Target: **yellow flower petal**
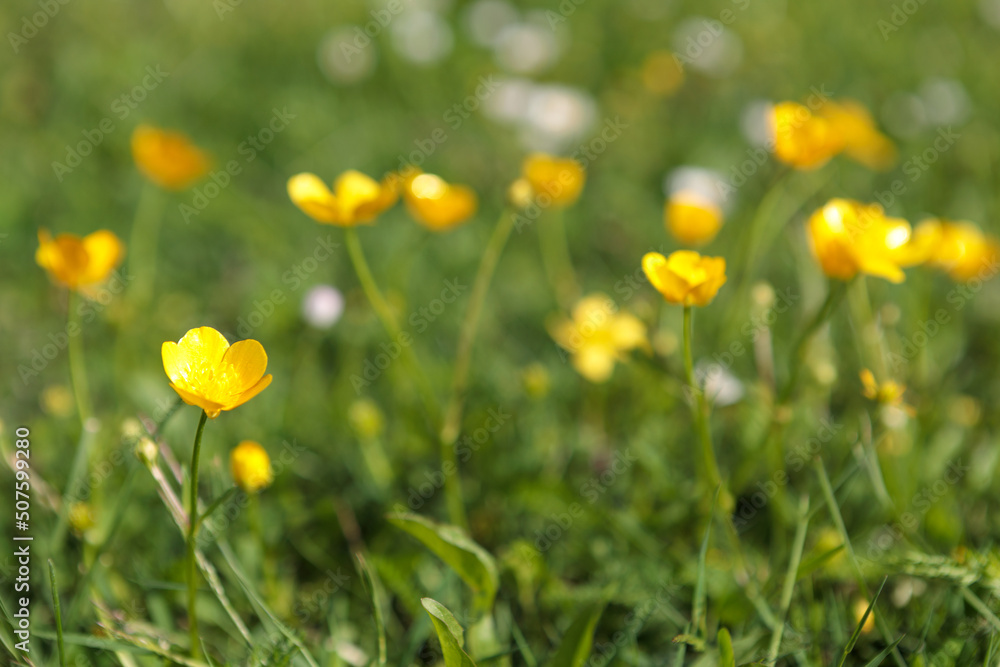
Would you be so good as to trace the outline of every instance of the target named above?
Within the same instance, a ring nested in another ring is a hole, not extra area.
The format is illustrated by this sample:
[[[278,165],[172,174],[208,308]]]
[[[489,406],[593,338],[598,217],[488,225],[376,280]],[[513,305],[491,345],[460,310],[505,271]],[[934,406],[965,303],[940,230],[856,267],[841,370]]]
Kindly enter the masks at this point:
[[[527,156],[522,167],[522,177],[532,185],[536,201],[542,200],[543,195],[551,200],[551,205],[561,207],[570,205],[578,199],[586,179],[585,170],[577,161],[569,158],[563,159],[540,153]]]
[[[102,230],[93,233],[82,239],[73,234],[61,234],[53,239],[46,229],[38,232],[39,246],[36,252],[36,262],[47,271],[52,279],[70,288],[83,291],[106,280],[121,261],[124,254],[124,247],[120,240],[110,231]]]
[[[235,484],[247,493],[256,493],[269,486],[273,480],[273,472],[269,456],[266,451],[259,443],[252,441],[243,441],[230,452],[230,468]]]
[[[466,186],[450,184],[436,175],[420,173],[405,183],[403,192],[408,211],[420,223],[432,231],[445,231],[453,228],[468,220],[476,211],[479,202],[474,192]]]
[[[141,124],[134,131],[131,138],[133,158],[139,170],[154,183],[168,190],[183,190],[208,173],[212,162],[207,154],[192,143],[185,134]]]
[[[323,181],[316,175],[309,173],[303,173],[292,177],[288,182],[287,189],[292,202],[308,215],[318,222],[333,224],[339,224],[341,217],[333,194]]]
[[[695,245],[702,245],[714,239],[722,225],[723,217],[721,208],[710,202],[704,201],[698,196],[680,192],[671,197],[666,203],[664,210],[664,219],[668,230],[679,242]]]

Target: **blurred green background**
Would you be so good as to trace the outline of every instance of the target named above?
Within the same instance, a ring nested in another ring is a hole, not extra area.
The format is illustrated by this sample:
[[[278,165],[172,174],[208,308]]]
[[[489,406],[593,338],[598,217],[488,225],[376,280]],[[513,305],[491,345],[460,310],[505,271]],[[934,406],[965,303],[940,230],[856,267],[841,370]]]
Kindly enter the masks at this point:
[[[121,459],[91,489],[95,527],[57,547],[39,542],[39,553],[56,559],[66,597],[80,595],[82,573],[111,525],[128,470],[139,468],[121,524],[87,585],[138,634],[177,633],[183,625],[181,541],[147,473],[131,456],[137,415],[161,416],[175,399],[162,370],[159,346],[202,324],[264,344],[275,382],[253,402],[208,424],[203,461],[208,489],[228,488],[227,452],[243,438],[261,441],[274,459],[294,451],[260,501],[261,546],[243,514],[225,532],[276,612],[328,664],[363,664],[376,653],[371,610],[349,554],[360,539],[387,588],[391,664],[434,664],[439,658],[420,596],[465,610],[460,580],[383,516],[439,474],[438,451],[405,364],[395,364],[359,392],[352,381],[388,342],[351,269],[339,229],[316,224],[291,205],[284,188],[290,175],[310,170],[328,181],[350,167],[378,177],[396,168],[441,128],[446,134],[421,167],[479,192],[481,209],[469,223],[446,235],[427,232],[399,205],[360,233],[366,254],[442,398],[445,394],[467,293],[418,332],[409,317],[432,303],[451,280],[468,286],[511,182],[532,149],[571,155],[613,122],[623,129],[588,165],[584,195],[565,215],[572,258],[585,292],[603,291],[651,326],[655,353],[618,367],[609,384],[591,386],[575,373],[545,329],[558,307],[546,282],[533,224],[513,234],[496,273],[477,340],[463,434],[474,434],[496,410],[510,416],[461,467],[471,535],[502,563],[496,622],[513,664],[532,664],[516,646],[514,626],[540,661],[555,648],[582,600],[611,598],[594,636],[599,644],[627,629],[627,639],[604,664],[668,665],[691,609],[704,522],[695,493],[696,444],[681,380],[680,314],[644,283],[631,287],[643,252],[679,248],[663,228],[664,179],[679,166],[709,167],[729,183],[755,149],[755,110],[768,101],[803,100],[814,90],[863,102],[899,148],[899,165],[881,174],[839,158],[819,171],[789,175],[768,158],[726,201],[726,226],[704,252],[728,258],[730,282],[696,318],[695,356],[709,364],[736,339],[751,347],[740,326],[767,310],[767,284],[798,296],[771,330],[779,374],[796,333],[823,298],[824,280],[809,256],[801,220],[834,195],[872,201],[901,179],[905,190],[887,210],[914,223],[929,215],[971,220],[999,233],[1000,4],[996,1],[806,3],[563,0],[562,4],[417,0],[269,3],[251,0],[137,2],[15,1],[0,8],[7,48],[0,48],[0,254],[4,448],[18,424],[33,429],[33,472],[59,494],[81,429],[73,410],[66,353],[27,373],[35,354],[65,331],[67,296],[34,262],[38,228],[83,234],[102,228],[155,249],[156,266],[123,264],[152,280],[146,304],[118,294],[82,329],[88,374],[100,425],[90,469]],[[895,371],[917,413],[889,423],[860,394],[857,326],[845,307],[812,350],[808,384],[787,436],[789,450],[813,437],[821,417],[843,426],[822,451],[858,554],[958,460],[972,469],[918,514],[918,524],[867,569],[870,584],[891,575],[880,603],[910,664],[983,664],[997,628],[961,592],[969,584],[996,614],[995,534],[1000,288],[995,280],[953,303],[955,285],[939,274],[914,270],[901,286],[870,280],[870,299],[889,346],[899,350],[941,306],[953,319]],[[215,170],[235,159],[242,171],[209,198],[211,178],[167,198],[158,239],[133,239],[132,224],[144,182],[132,163],[128,136],[140,122],[181,130],[215,157]],[[839,551],[802,576],[789,615],[787,664],[829,664],[852,634],[859,591]],[[757,444],[771,403],[751,353],[735,357],[726,375],[741,397],[712,414],[719,461],[738,497],[749,499],[768,474]],[[737,573],[736,556],[719,527],[708,555],[709,649],[688,652],[687,663],[716,664],[715,627],[731,629],[739,663],[761,658],[771,633]],[[743,554],[764,600],[777,607],[788,556],[775,548],[765,507],[742,534]],[[372,445],[350,425],[349,408],[360,399],[372,400],[385,419],[380,441],[392,475],[380,486],[363,454]],[[337,287],[347,300],[343,318],[327,330],[309,325],[300,305],[311,286]],[[220,659],[249,664],[221,611],[213,606],[202,621]],[[761,254],[741,263],[749,224],[773,188],[780,187]],[[165,440],[185,461],[198,410],[184,406],[169,423]],[[806,561],[840,544],[829,515],[819,511],[809,526]],[[645,71],[655,52],[680,54],[685,73],[676,90]],[[792,476],[789,493],[823,501],[809,467]],[[626,617],[662,588],[666,601],[636,630]],[[41,534],[56,524],[36,481],[33,520]],[[947,127],[959,138],[923,168],[916,162]],[[872,631],[857,646],[858,665],[880,653],[884,640]],[[409,509],[444,521],[443,493]],[[91,633],[97,613],[84,601],[72,632]],[[119,664],[107,650],[76,648],[94,664]],[[626,451],[636,459],[623,473],[600,479]],[[278,111],[288,123],[265,144],[263,132]],[[253,605],[228,578],[239,610],[254,618]],[[339,570],[350,574],[342,589],[319,598]],[[308,263],[321,244],[338,244],[328,260]],[[201,195],[209,201],[195,216],[182,213]],[[39,592],[37,623],[44,626],[49,607]],[[562,517],[575,502],[584,508],[565,528]],[[864,467],[879,461],[885,488]],[[550,548],[541,536],[560,525]]]

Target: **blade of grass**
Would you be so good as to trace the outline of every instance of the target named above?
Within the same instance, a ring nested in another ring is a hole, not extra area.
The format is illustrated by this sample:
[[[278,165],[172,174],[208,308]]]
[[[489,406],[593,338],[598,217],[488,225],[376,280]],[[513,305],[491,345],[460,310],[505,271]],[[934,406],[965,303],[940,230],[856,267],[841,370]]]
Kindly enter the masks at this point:
[[[773,631],[771,641],[768,651],[768,659],[770,663],[776,661],[785,625],[793,594],[805,541],[809,520],[809,496],[803,496],[800,500],[799,517],[793,542],[791,556],[783,585],[779,615],[779,626]]]
[[[60,667],[66,667],[65,650],[62,621],[62,614],[54,563],[50,557],[47,561],[52,598],[57,638],[57,643]]]
[[[368,591],[373,612],[377,633],[378,657],[378,666],[383,667],[387,662],[387,649],[385,628],[382,611],[381,600],[383,593],[377,574],[361,552],[355,554],[365,587]]]
[[[993,626],[994,630],[1000,630],[1000,620],[993,614],[985,603],[969,589],[965,584],[959,587],[961,592],[966,601],[972,606]]]
[[[867,607],[865,612],[857,624],[843,651],[837,667],[843,667],[847,657],[854,648],[861,634],[869,616],[872,613],[879,596],[884,588],[887,578],[885,577],[880,587]]]

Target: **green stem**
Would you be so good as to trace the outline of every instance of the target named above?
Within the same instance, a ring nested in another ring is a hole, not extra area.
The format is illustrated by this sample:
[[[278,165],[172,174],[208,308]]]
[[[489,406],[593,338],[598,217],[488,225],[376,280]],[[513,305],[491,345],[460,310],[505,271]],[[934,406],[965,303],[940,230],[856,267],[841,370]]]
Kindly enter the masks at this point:
[[[135,279],[130,291],[133,305],[138,313],[147,304],[152,293],[155,280],[157,257],[157,248],[165,205],[167,200],[164,192],[152,183],[145,182],[139,196],[129,241],[129,272]]]
[[[808,346],[816,332],[830,317],[843,298],[846,290],[846,285],[841,281],[831,281],[826,298],[820,308],[801,333],[794,346],[789,361],[789,377],[779,396],[778,406],[785,404],[790,398],[797,386],[801,376],[800,372],[804,363],[804,359]]]
[[[799,513],[799,520],[793,542],[792,552],[782,590],[779,623],[773,632],[768,652],[768,662],[773,663],[777,660],[784,629],[793,594],[805,541],[809,519],[809,499],[807,495],[800,500]]]
[[[186,550],[187,564],[187,586],[189,634],[191,645],[191,657],[196,660],[200,658],[200,639],[198,631],[196,606],[197,598],[197,584],[196,537],[198,526],[197,514],[198,510],[198,481],[201,443],[204,427],[208,418],[207,413],[203,410],[197,429],[194,441],[190,472],[190,500],[188,512],[188,530]]]
[[[539,237],[544,267],[550,284],[561,307],[569,311],[580,295],[580,289],[572,263],[568,245],[562,208],[553,208],[545,220],[539,223]]]
[[[693,335],[693,315],[691,306],[685,305],[684,309],[683,332],[683,341],[686,381],[688,386],[694,395],[693,411],[702,451],[704,481],[709,493],[714,493],[715,489],[723,484],[712,444],[708,420],[708,408],[704,391],[696,384],[693,369],[692,343]],[[724,489],[722,496],[727,497]],[[723,501],[723,508],[728,509]]]
[[[848,299],[851,315],[855,323],[855,329],[859,337],[862,362],[867,367],[871,369],[879,381],[884,381],[887,376],[882,346],[882,337],[875,320],[867,287],[867,279],[863,276],[858,276],[851,284]]]
[[[65,653],[60,598],[59,599],[55,568],[52,559],[48,559],[48,564],[56,628],[59,660],[60,667],[66,667]]]
[[[450,395],[440,436],[442,464],[453,466],[454,474],[445,474],[445,491],[450,520],[453,524],[466,527],[467,525],[454,445],[460,431],[473,347],[486,298],[498,262],[512,230],[515,217],[506,208],[501,215],[480,261],[467,308],[460,330],[451,385]]]
[[[82,329],[78,306],[81,298],[77,292],[71,290],[68,305],[68,323],[67,332],[69,333],[68,350],[71,380],[81,424],[85,425],[93,414],[86,371],[82,342]]]
[[[353,227],[346,227],[345,232],[345,239],[349,255],[365,294],[390,338],[400,346],[404,358],[415,374],[419,391],[433,424],[438,424],[439,409],[436,397],[427,376],[412,347],[412,342],[404,345],[400,339],[402,332],[389,305],[374,279],[363,252],[357,232]]]

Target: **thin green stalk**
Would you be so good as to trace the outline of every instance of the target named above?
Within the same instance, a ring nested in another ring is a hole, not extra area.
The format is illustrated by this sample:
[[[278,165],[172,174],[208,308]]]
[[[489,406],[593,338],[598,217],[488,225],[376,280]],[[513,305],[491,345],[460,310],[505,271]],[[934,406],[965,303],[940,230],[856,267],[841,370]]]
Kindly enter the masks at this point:
[[[48,561],[48,566],[54,611],[57,637],[57,642],[60,667],[66,667],[62,620],[60,598],[59,598],[55,568],[54,564],[51,558]]]
[[[67,333],[69,334],[68,347],[71,380],[78,412],[82,424],[86,424],[93,414],[82,344],[82,329],[78,306],[81,296],[75,291],[70,291],[68,306],[68,322]]]
[[[71,465],[70,474],[60,506],[58,520],[52,534],[51,543],[54,549],[58,548],[64,540],[69,523],[69,513],[74,500],[78,495],[80,486],[87,468],[89,454],[100,428],[99,422],[95,419],[88,419],[83,425],[82,432],[77,444],[73,460]]]
[[[809,520],[809,496],[804,496],[800,502],[799,513],[799,519],[793,543],[791,556],[783,585],[779,615],[779,622],[772,635],[771,641],[768,652],[768,662],[776,662],[786,621],[793,594],[805,541]]]
[[[454,443],[460,431],[473,347],[486,298],[497,264],[513,228],[515,217],[506,208],[501,214],[480,261],[464,319],[460,330],[451,385],[450,395],[440,436],[442,464],[452,466],[454,474],[445,474],[445,491],[450,520],[455,525],[467,527],[467,519],[465,513]]]
[[[864,276],[860,276],[852,282],[848,299],[851,315],[855,323],[855,329],[859,337],[859,345],[861,349],[861,357],[866,366],[872,370],[879,381],[883,381],[886,377],[886,368],[882,345],[882,337],[875,320],[867,287],[867,281]]]
[[[129,273],[135,278],[130,290],[132,303],[138,313],[147,304],[152,294],[155,281],[157,258],[157,249],[160,233],[160,228],[167,199],[165,193],[155,185],[147,181],[143,185],[136,208],[129,240]]]
[[[404,345],[400,338],[402,332],[389,305],[374,279],[364,255],[356,229],[348,226],[345,230],[345,239],[349,255],[359,280],[366,295],[387,333],[401,347],[401,353],[416,377],[419,392],[433,424],[437,425],[439,418],[439,407],[435,395],[428,378],[413,349],[411,344]]]
[[[804,359],[808,346],[816,332],[830,317],[843,298],[846,290],[846,285],[842,281],[832,280],[829,285],[828,292],[823,304],[800,334],[793,348],[789,361],[789,376],[782,390],[777,403],[780,407],[787,402],[798,385],[801,375],[801,369],[804,364]]]
[[[570,255],[562,208],[554,208],[539,224],[539,238],[545,271],[560,306],[568,311],[579,298],[580,290]]]
[[[197,600],[197,586],[196,537],[198,526],[198,481],[201,443],[204,427],[208,418],[207,412],[202,411],[194,440],[190,473],[190,502],[188,512],[187,556],[187,575],[188,609],[189,634],[191,645],[191,657],[196,660],[200,658],[200,637],[198,632],[196,604]]]
[[[723,485],[712,443],[708,420],[708,408],[703,389],[696,384],[693,369],[692,343],[693,335],[693,320],[692,307],[687,305],[684,307],[683,324],[683,340],[686,381],[694,396],[693,411],[702,451],[704,481],[709,492]],[[722,508],[727,509],[725,500],[722,501]],[[727,493],[723,490],[722,497],[727,498]]]
[[[814,460],[814,466],[819,479],[822,491],[831,516],[844,544],[846,554],[854,572],[857,584],[866,600],[870,600],[872,596],[859,562],[856,556],[836,500],[832,486],[821,458],[817,456]],[[891,633],[883,616],[873,608],[872,613],[877,628],[887,644],[892,644]],[[898,649],[894,648],[892,652],[895,661],[899,667],[907,667]]]

